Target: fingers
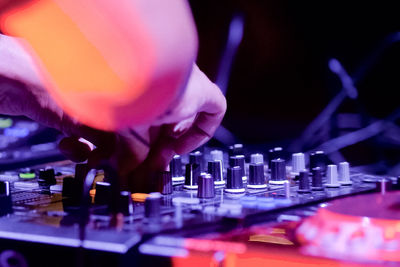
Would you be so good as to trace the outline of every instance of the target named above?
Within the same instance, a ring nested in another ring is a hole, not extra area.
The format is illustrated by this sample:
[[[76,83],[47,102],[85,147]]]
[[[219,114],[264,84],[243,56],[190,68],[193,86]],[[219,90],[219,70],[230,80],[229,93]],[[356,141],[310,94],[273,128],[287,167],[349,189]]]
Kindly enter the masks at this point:
[[[60,141],[59,146],[60,152],[64,155],[69,159],[75,162],[82,162],[88,159],[91,152],[91,149],[88,144],[87,144],[83,142],[79,141],[79,139],[75,137],[68,137],[64,138]]]

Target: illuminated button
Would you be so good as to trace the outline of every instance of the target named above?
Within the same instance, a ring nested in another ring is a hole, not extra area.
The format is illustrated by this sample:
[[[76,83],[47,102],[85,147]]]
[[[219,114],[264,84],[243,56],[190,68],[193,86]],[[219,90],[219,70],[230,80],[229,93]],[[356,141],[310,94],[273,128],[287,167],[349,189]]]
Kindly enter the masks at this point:
[[[24,179],[34,179],[36,176],[37,175],[33,172],[23,172],[19,173],[19,178]]]
[[[149,194],[143,193],[133,193],[132,192],[131,197],[134,202],[145,202],[146,198],[150,196]]]
[[[96,193],[96,189],[91,189],[89,192],[90,196],[93,197],[94,197]]]
[[[3,129],[8,128],[12,126],[13,122],[11,118],[0,118],[0,129]]]

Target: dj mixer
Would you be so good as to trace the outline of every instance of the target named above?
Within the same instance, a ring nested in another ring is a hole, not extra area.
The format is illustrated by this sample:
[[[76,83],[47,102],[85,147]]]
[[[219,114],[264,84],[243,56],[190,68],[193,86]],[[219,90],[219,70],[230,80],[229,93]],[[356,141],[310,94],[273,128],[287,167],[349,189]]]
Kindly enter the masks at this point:
[[[39,157],[33,148],[28,156],[41,161],[25,161],[25,165],[11,168],[4,164],[0,176],[0,266],[141,266],[146,264],[153,266],[274,266],[328,265],[332,266],[395,265],[400,263],[400,232],[398,210],[400,206],[400,195],[396,191],[400,186],[396,177],[385,177],[356,172],[348,162],[331,163],[323,151],[288,154],[282,147],[262,148],[254,152],[239,143],[226,148],[204,147],[187,155],[176,155],[171,162],[169,171],[160,172],[157,176],[155,193],[133,193],[117,190],[107,168],[90,170],[85,163],[75,164],[60,157],[52,146],[47,146],[47,155],[54,153],[53,161],[48,161],[51,157]]]

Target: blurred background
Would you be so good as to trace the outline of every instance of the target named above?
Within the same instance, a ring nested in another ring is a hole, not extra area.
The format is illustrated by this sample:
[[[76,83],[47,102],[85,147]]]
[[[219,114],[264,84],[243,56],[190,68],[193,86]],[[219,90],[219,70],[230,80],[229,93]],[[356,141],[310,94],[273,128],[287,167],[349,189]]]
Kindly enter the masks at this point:
[[[371,3],[351,1],[310,1],[206,0],[200,1],[192,0],[190,3],[199,34],[199,48],[198,63],[201,69],[212,79],[216,79],[228,32],[230,21],[235,14],[243,14],[244,26],[243,38],[234,60],[227,90],[228,111],[222,125],[235,135],[237,142],[264,147],[264,150],[278,145],[288,148],[290,152],[309,151],[324,147],[325,142],[372,125],[372,131],[367,132],[366,137],[360,138],[360,134],[355,134],[353,138],[366,140],[352,141],[350,146],[345,142],[327,143],[331,150],[337,150],[333,145],[338,145],[338,153],[333,152],[331,159],[343,157],[357,165],[373,165],[373,172],[398,172],[397,164],[400,154],[400,131],[398,127],[396,111],[398,104],[400,48],[396,35],[390,35],[400,31],[400,20],[394,3]],[[300,141],[301,136],[306,128],[342,89],[342,81],[328,68],[328,61],[333,58],[337,59],[349,76],[355,79],[354,87],[359,91],[356,99],[344,98],[316,134],[306,136],[307,142]]]

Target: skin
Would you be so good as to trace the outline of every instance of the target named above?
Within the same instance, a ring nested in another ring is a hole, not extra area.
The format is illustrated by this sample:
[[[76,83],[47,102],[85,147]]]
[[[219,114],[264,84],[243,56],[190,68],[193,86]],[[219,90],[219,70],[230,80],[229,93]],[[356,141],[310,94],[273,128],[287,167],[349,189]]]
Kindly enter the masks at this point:
[[[66,114],[50,96],[40,78],[38,70],[30,55],[15,38],[1,35],[0,42],[0,114],[17,115],[24,115],[46,126],[58,129],[67,136],[60,143],[60,150],[68,157],[76,161],[81,161],[88,159],[89,164],[94,166],[104,159],[108,159],[118,172],[121,186],[135,192],[145,192],[153,189],[152,184],[155,171],[164,170],[174,155],[188,153],[206,142],[210,139],[220,123],[226,110],[226,101],[219,88],[204,75],[195,64],[192,64],[189,77],[182,95],[171,104],[165,113],[146,125],[137,125],[112,132],[102,131],[83,125]],[[150,146],[144,146],[129,130],[132,129],[148,142]],[[87,144],[78,141],[81,136],[95,145],[97,149],[91,150]]]

